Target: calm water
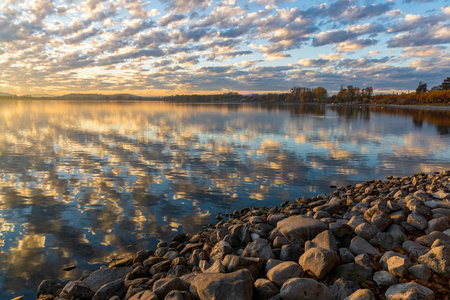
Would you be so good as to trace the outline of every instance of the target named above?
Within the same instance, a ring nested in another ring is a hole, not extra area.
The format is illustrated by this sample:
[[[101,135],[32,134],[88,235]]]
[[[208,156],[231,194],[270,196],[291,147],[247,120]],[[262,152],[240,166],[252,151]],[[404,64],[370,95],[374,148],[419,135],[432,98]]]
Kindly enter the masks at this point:
[[[87,270],[97,268],[112,259],[141,248],[153,248],[159,240],[167,240],[177,232],[194,232],[213,221],[216,214],[251,206],[276,205],[285,200],[293,200],[298,197],[332,192],[331,184],[340,186],[372,179],[382,179],[389,175],[402,176],[420,172],[450,170],[450,111],[438,111],[358,106],[329,106],[199,105],[149,103],[0,101],[0,300],[22,295],[32,299],[42,279],[75,279]],[[77,268],[67,273],[60,268],[70,264],[78,264]]]

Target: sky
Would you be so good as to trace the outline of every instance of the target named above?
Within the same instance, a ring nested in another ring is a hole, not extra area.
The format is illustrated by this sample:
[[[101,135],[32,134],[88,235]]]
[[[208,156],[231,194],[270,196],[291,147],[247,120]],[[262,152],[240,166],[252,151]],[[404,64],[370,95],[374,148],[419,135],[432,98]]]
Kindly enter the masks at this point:
[[[37,94],[100,93],[104,94],[129,93],[144,96],[160,96],[182,94],[209,94],[236,91],[242,93],[288,92],[293,86],[324,87],[331,93],[342,86],[373,87],[375,92],[405,92],[415,90],[421,80],[430,88],[441,83],[450,73],[450,8],[448,0],[338,0],[334,1],[296,0],[139,0],[0,0],[0,92],[20,95]]]

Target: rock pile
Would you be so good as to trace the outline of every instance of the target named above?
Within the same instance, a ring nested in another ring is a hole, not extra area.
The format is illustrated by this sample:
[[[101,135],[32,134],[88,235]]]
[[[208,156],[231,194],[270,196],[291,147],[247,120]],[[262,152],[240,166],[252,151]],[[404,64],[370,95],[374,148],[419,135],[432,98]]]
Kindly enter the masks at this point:
[[[450,299],[450,171],[433,174],[419,174],[402,178],[388,177],[388,181],[375,180],[335,190],[333,196],[322,195],[311,198],[301,197],[292,202],[283,202],[281,207],[244,209],[228,214],[228,221],[223,220],[195,235],[177,234],[169,244],[162,242],[155,251],[141,250],[132,258],[124,259],[64,286],[48,280],[42,282],[38,289],[37,298],[41,300],[62,299],[157,300],[188,299],[315,299]]]

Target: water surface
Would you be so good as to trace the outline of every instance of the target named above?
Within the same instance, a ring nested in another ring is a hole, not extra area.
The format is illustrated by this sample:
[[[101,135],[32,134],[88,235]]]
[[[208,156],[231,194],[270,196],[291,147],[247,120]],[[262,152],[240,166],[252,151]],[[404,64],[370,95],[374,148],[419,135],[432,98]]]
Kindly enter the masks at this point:
[[[194,232],[213,221],[218,212],[230,212],[244,207],[278,205],[283,201],[299,197],[333,192],[329,185],[339,186],[374,179],[383,179],[387,175],[404,176],[419,172],[450,170],[450,111],[359,106],[279,105],[249,105],[175,104],[147,102],[123,102],[0,101],[0,299],[23,295],[32,299],[42,279],[77,279],[84,271],[97,268],[114,258],[144,248],[153,248],[159,240],[167,240],[177,232]],[[61,271],[62,266],[76,264],[77,268],[71,271]]]

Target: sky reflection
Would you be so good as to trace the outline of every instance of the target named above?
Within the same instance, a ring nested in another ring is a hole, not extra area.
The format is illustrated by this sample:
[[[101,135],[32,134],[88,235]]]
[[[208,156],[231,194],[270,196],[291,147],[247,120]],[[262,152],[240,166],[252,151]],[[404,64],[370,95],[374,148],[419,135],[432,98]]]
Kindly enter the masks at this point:
[[[140,248],[155,246],[159,239],[166,240],[177,231],[194,232],[213,220],[217,213],[257,205],[272,205],[301,196],[332,192],[330,184],[343,185],[391,175],[401,176],[417,172],[429,172],[450,169],[450,134],[450,112],[391,108],[346,106],[194,105],[155,103],[107,103],[13,101],[0,103],[0,261],[2,268],[0,279],[0,298],[23,294],[33,295],[38,284],[44,278],[76,279],[84,270],[95,268],[113,258]],[[70,272],[61,271],[62,266],[75,263],[79,266]]]

